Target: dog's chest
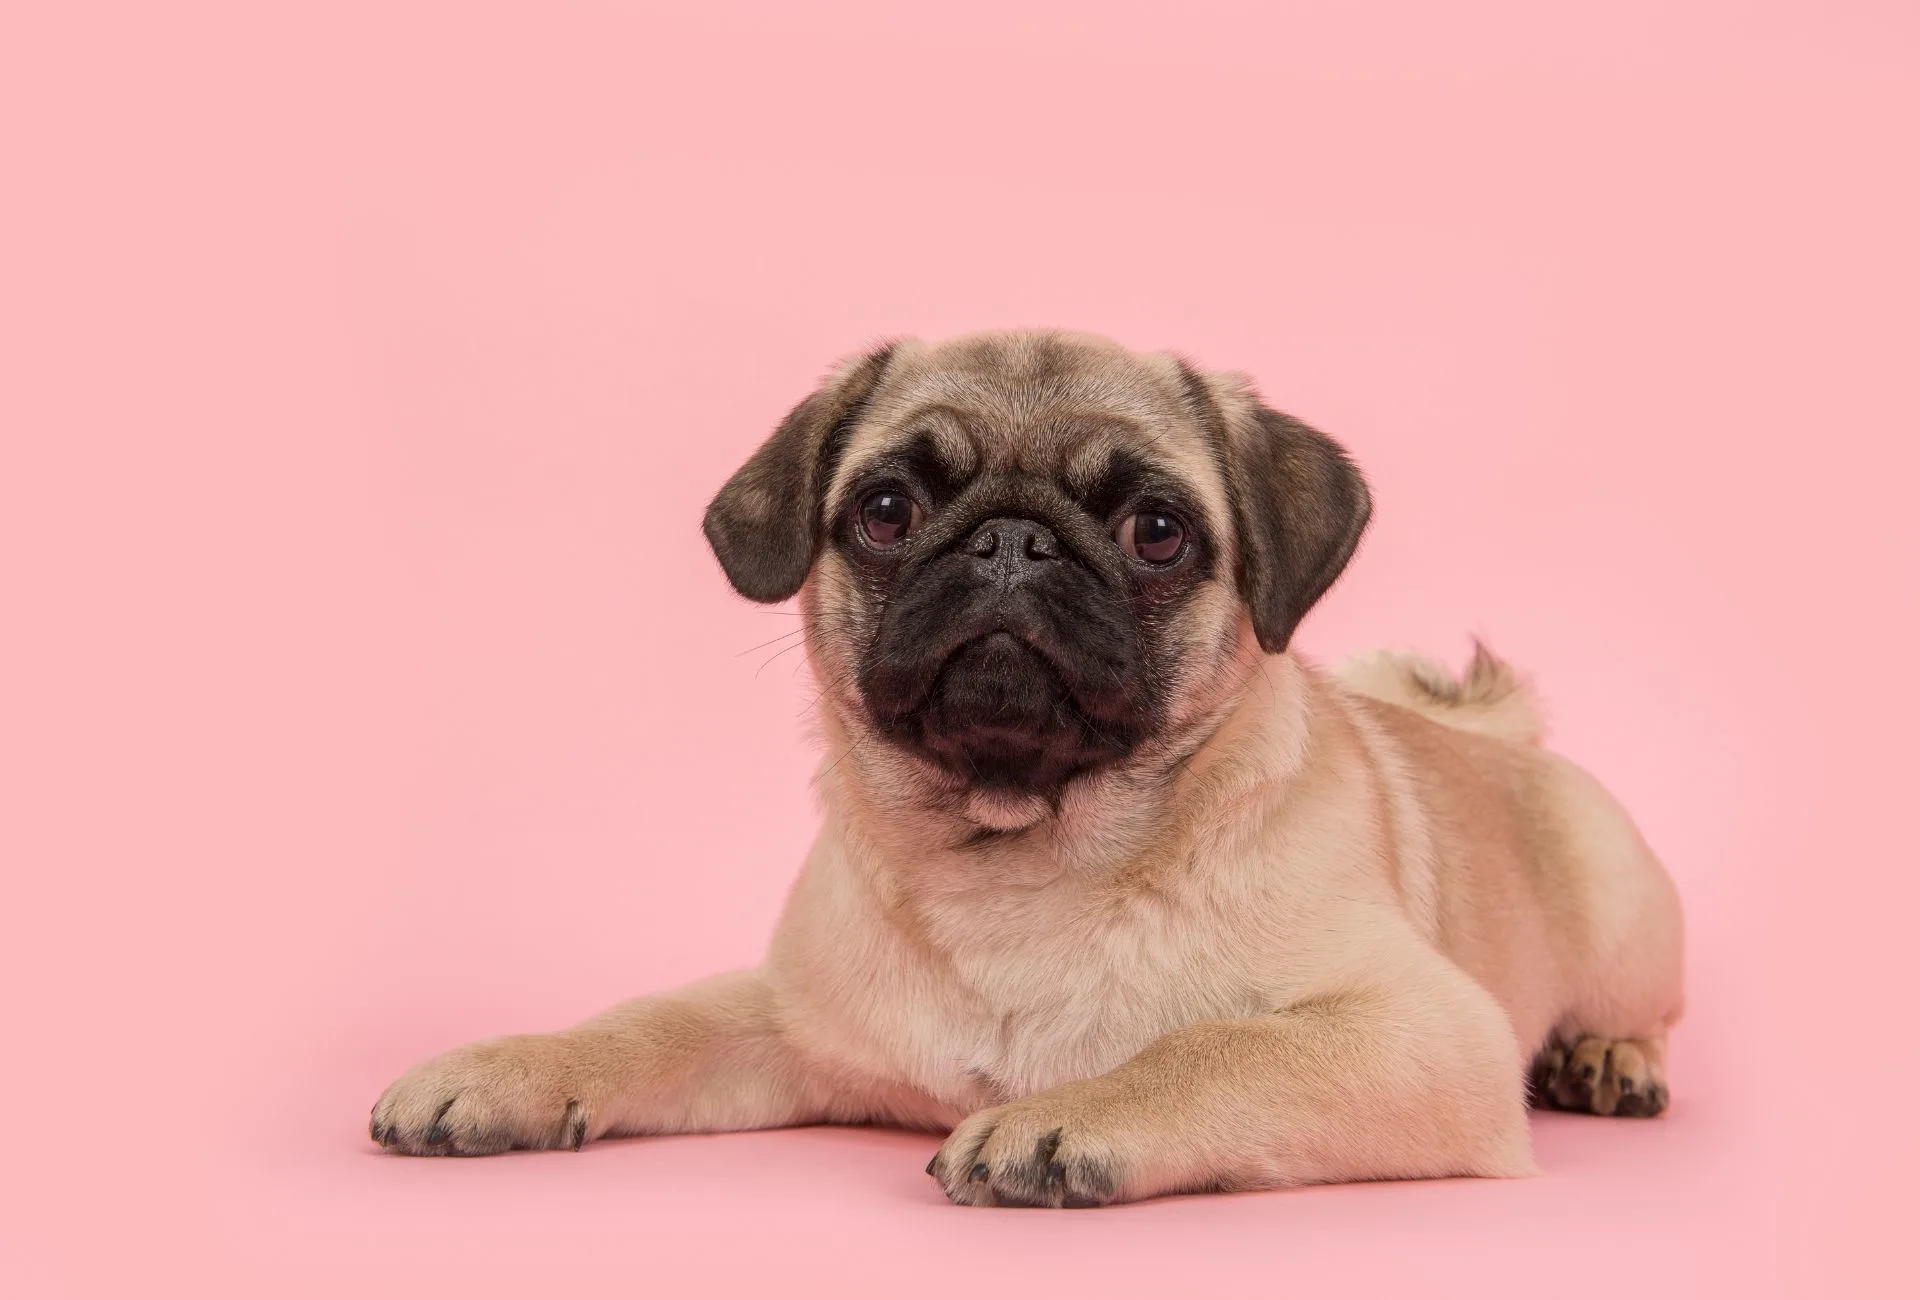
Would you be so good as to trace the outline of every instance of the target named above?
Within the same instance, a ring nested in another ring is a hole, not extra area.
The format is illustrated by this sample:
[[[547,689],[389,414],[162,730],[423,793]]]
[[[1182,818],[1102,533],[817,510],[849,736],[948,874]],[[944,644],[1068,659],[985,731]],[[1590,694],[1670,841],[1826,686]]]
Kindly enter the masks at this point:
[[[1200,1020],[1254,1014],[1261,1010],[1257,978],[1227,922],[1207,908],[1148,891],[1089,890],[1064,882],[1047,888],[953,897],[927,907],[923,917],[940,953],[925,971],[936,995],[899,1021],[910,1040],[897,1045],[928,1069],[919,1086],[961,1109],[1000,1102],[1112,1069],[1164,1034]]]

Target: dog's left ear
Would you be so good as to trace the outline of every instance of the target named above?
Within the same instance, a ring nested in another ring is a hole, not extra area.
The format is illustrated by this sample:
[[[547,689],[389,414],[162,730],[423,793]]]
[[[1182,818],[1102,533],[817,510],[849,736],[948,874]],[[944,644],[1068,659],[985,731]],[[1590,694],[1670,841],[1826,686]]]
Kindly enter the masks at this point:
[[[821,542],[823,498],[847,437],[892,359],[892,344],[842,364],[822,386],[793,409],[768,440],[723,487],[706,511],[702,530],[734,589],[750,600],[771,604],[791,598],[802,586]]]
[[[1237,376],[1204,376],[1181,364],[1189,403],[1224,450],[1227,487],[1239,542],[1238,581],[1260,645],[1269,654],[1285,651],[1299,622],[1341,574],[1355,550],[1371,515],[1371,495],[1361,474],[1335,440],[1269,407]]]

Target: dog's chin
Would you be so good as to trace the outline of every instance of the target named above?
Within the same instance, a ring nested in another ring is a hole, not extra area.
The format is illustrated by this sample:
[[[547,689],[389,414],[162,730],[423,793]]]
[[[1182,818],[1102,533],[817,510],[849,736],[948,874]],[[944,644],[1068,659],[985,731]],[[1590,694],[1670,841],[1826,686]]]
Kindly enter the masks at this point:
[[[1011,833],[1025,830],[1039,823],[1052,813],[1053,807],[1047,798],[1039,794],[981,788],[968,790],[964,807],[964,817],[985,829],[999,833]]]

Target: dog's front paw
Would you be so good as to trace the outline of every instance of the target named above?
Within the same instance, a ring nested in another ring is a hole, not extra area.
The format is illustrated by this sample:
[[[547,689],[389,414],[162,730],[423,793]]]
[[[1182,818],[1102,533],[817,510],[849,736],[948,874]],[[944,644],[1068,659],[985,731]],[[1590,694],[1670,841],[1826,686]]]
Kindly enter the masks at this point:
[[[385,1149],[411,1155],[485,1155],[513,1149],[580,1148],[591,1134],[593,1120],[566,1042],[558,1035],[532,1035],[497,1039],[467,1045],[419,1064],[394,1083],[373,1107],[370,1126],[371,1137]]]
[[[951,1200],[962,1205],[999,1206],[1094,1207],[1150,1193],[1137,1185],[1138,1156],[1148,1139],[1131,1107],[1117,1103],[1095,1080],[1059,1088],[970,1116],[954,1130],[927,1168]]]

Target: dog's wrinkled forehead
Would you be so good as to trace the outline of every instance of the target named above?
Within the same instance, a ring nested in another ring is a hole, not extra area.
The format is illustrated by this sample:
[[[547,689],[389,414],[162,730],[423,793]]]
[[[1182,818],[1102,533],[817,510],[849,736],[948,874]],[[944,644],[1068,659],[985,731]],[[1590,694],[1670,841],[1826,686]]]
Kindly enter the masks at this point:
[[[928,441],[945,465],[962,477],[1011,472],[1048,478],[1075,495],[1083,495],[1118,453],[1147,457],[1195,488],[1215,522],[1227,516],[1217,452],[1187,400],[1178,363],[1170,356],[1133,354],[1102,338],[1055,334],[996,334],[965,337],[936,345],[908,343],[896,348],[840,459],[829,497],[836,500],[873,459],[914,438]]]

